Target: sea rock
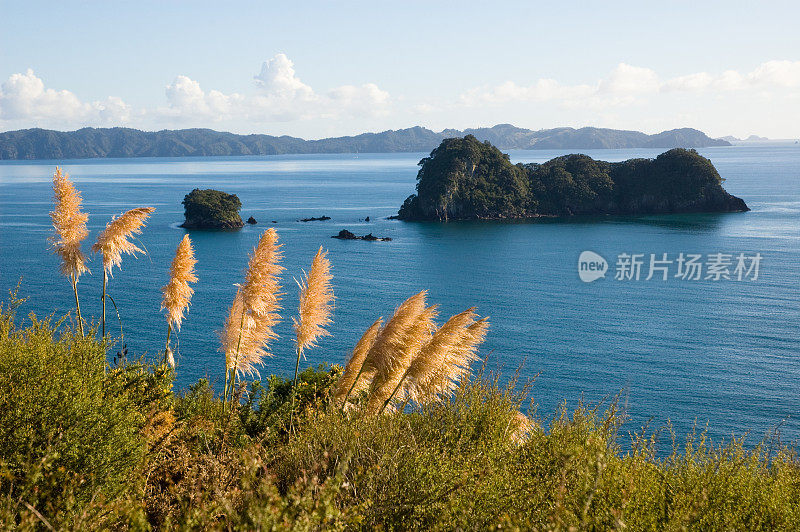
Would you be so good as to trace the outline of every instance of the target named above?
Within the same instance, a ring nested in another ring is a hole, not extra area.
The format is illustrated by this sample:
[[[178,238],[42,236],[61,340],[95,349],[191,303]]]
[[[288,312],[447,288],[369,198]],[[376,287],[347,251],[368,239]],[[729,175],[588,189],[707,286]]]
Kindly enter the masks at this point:
[[[320,221],[326,221],[332,219],[328,216],[322,215],[324,216],[318,217],[313,217],[301,219],[299,221],[303,222]]]
[[[256,219],[252,216],[251,216],[247,219],[246,223],[252,225],[258,224],[257,223]]]
[[[364,236],[358,236],[346,229],[342,229],[338,234],[330,237],[343,240],[353,240],[376,241],[390,241],[393,240],[389,237],[376,237],[370,233]]]

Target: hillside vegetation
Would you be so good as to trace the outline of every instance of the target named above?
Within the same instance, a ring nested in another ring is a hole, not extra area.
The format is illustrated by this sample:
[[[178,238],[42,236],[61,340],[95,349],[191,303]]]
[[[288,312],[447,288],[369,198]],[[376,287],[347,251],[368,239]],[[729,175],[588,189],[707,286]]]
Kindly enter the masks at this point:
[[[744,201],[729,194],[722,188],[722,179],[711,162],[694,151],[678,148],[670,150],[653,159],[633,159],[616,163],[595,160],[588,156],[576,154],[559,157],[542,164],[512,164],[508,156],[488,142],[481,142],[475,137],[469,135],[463,138],[446,139],[423,160],[417,178],[417,194],[408,197],[399,212],[400,219],[415,220],[501,219],[600,214],[652,214],[698,212],[735,212],[748,210]]]
[[[788,530],[800,528],[800,462],[794,450],[769,441],[748,450],[739,439],[718,447],[695,433],[675,444],[669,433],[622,437],[617,430],[623,418],[613,403],[601,408],[580,407],[575,411],[558,410],[551,421],[521,419],[519,409],[529,407],[524,388],[499,386],[497,378],[483,374],[460,384],[451,400],[380,416],[341,412],[331,401],[332,390],[341,374],[339,366],[310,368],[300,373],[293,431],[289,431],[292,382],[276,376],[238,390],[235,408],[224,411],[217,392],[204,380],[177,394],[172,390],[173,369],[136,362],[110,366],[104,357],[108,347],[67,327],[33,319],[28,325],[14,325],[11,309],[5,308],[0,321],[0,527],[21,529],[63,529],[328,530],[496,528],[551,530]]]
[[[581,129],[561,128],[534,131],[504,124],[488,128],[468,129],[461,131],[451,129],[438,132],[419,127],[316,140],[305,140],[297,137],[256,134],[242,135],[205,129],[166,130],[150,132],[127,128],[88,128],[67,132],[39,129],[29,129],[0,133],[0,159],[44,159],[211,156],[224,156],[329,153],[428,152],[446,138],[471,134],[482,140],[487,140],[504,149],[566,149],[702,147],[731,145],[727,141],[710,138],[701,131],[688,128],[672,130],[650,135],[639,132],[586,127]]]

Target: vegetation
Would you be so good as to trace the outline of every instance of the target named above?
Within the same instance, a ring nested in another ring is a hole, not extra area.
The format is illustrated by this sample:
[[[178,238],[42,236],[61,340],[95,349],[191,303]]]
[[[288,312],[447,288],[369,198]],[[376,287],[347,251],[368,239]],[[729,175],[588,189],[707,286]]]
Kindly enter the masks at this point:
[[[400,130],[391,130],[378,133],[366,133],[354,136],[309,140],[288,136],[242,135],[205,129],[166,130],[150,132],[127,128],[84,128],[70,133],[36,128],[0,133],[0,159],[26,159],[158,157],[268,155],[296,153],[370,153],[393,152],[428,152],[445,138],[471,134],[504,149],[547,149],[654,148],[726,146],[731,144],[725,140],[710,138],[701,131],[688,128],[672,130],[650,135],[639,132],[587,127],[578,129],[562,128],[535,131],[503,124],[488,128],[469,129],[461,131],[451,129],[437,132],[418,126]]]
[[[399,211],[399,218],[413,220],[527,218],[539,216],[564,216],[586,214],[643,214],[689,212],[724,212],[749,210],[743,201],[728,194],[721,186],[722,180],[711,162],[694,151],[678,148],[665,152],[653,160],[637,159],[616,163],[595,160],[585,155],[569,155],[556,158],[542,164],[512,164],[507,156],[489,143],[469,135],[463,138],[446,139],[426,158],[420,161],[416,194],[409,197]]]
[[[674,435],[640,434],[622,448],[618,429],[623,418],[613,403],[604,409],[581,406],[572,413],[562,408],[550,422],[521,417],[520,408],[528,406],[524,386],[500,386],[497,377],[485,374],[460,382],[451,399],[379,416],[350,411],[343,415],[331,398],[342,369],[335,367],[308,368],[299,374],[295,407],[291,410],[293,381],[275,376],[239,389],[235,407],[223,414],[221,400],[204,379],[179,395],[171,391],[172,368],[135,363],[113,368],[104,361],[107,346],[66,326],[32,318],[28,326],[15,325],[11,309],[5,308],[0,323],[0,524],[3,528],[134,529],[481,529],[501,527],[514,529],[753,530],[797,529],[800,524],[800,461],[793,450],[768,441],[749,450],[740,439],[715,447],[701,434],[690,434],[683,445],[673,443]],[[288,431],[291,414],[295,417],[295,432]]]
[[[244,225],[240,216],[241,202],[237,195],[210,189],[194,189],[184,197],[183,203],[185,212],[185,221],[181,226],[190,229],[238,229]]]

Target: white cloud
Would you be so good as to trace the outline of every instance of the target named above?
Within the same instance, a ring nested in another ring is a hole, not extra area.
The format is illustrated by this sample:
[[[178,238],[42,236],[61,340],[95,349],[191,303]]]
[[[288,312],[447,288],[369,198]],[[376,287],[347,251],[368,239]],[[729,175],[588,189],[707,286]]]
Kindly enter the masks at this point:
[[[316,97],[312,88],[301,81],[296,75],[293,62],[284,54],[279,53],[269,60],[264,62],[260,73],[254,77],[257,85],[270,95],[289,100],[295,99],[308,100],[314,100]]]
[[[0,122],[8,122],[14,124],[24,120],[28,125],[53,126],[67,124],[77,127],[92,124],[121,124],[127,122],[131,115],[131,107],[118,97],[108,97],[103,101],[83,102],[71,91],[46,88],[42,79],[36,76],[30,68],[24,73],[12,74],[0,87]]]
[[[654,70],[620,63],[605,77],[593,84],[565,85],[552,79],[542,78],[528,86],[521,86],[510,80],[492,87],[485,86],[471,89],[463,93],[460,98],[461,103],[470,106],[485,104],[502,104],[516,102],[555,102],[567,108],[585,107],[598,109],[642,103],[642,99],[660,93],[715,91],[739,91],[795,88],[800,87],[800,61],[775,60],[763,63],[752,71],[744,74],[734,70],[728,70],[716,76],[707,72],[695,73],[662,80]]]
[[[86,126],[123,125],[135,118],[138,124],[189,124],[201,126],[216,123],[263,123],[318,119],[339,119],[380,116],[387,112],[391,102],[390,94],[373,83],[358,85],[343,85],[318,93],[298,77],[292,61],[285,54],[278,54],[262,64],[260,73],[254,77],[254,86],[250,94],[232,93],[204,89],[199,82],[181,74],[165,87],[166,105],[151,109],[134,110],[119,97],[110,97],[103,101],[83,102],[71,91],[46,88],[42,79],[36,76],[32,70],[11,75],[0,87],[0,127],[44,127],[73,128]]]
[[[372,83],[357,86],[345,85],[331,89],[323,94],[319,94],[311,87],[300,80],[295,71],[293,62],[284,54],[278,54],[262,64],[261,72],[254,77],[257,93],[247,96],[236,93],[227,94],[214,90],[205,92],[198,82],[186,76],[179,76],[165,89],[169,108],[159,110],[164,118],[175,119],[185,122],[244,120],[255,123],[284,122],[322,118],[334,119],[351,117],[376,116],[385,113],[390,102],[390,94]]]
[[[747,75],[747,80],[751,83],[758,85],[762,85],[795,88],[800,86],[800,61],[776,60],[763,63],[753,71]]]
[[[597,86],[597,93],[601,94],[624,95],[632,95],[652,92],[659,89],[660,83],[657,74],[652,69],[633,66],[625,63],[620,63],[607,77],[599,82]]]
[[[213,89],[207,93],[203,90],[198,82],[191,79],[186,76],[180,75],[171,84],[166,86],[166,96],[170,107],[162,111],[166,116],[182,120],[203,119],[210,119],[216,121],[229,119],[236,114],[237,107],[244,101],[244,97],[238,94],[226,95]]]

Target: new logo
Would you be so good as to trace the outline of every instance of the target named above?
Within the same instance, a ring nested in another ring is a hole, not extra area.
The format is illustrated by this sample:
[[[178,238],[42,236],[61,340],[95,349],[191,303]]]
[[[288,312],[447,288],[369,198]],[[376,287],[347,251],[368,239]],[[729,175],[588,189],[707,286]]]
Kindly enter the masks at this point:
[[[598,254],[591,251],[583,251],[580,255],[578,261],[578,273],[580,278],[583,282],[590,283],[600,278],[604,278],[608,268],[608,263],[603,257]]]

